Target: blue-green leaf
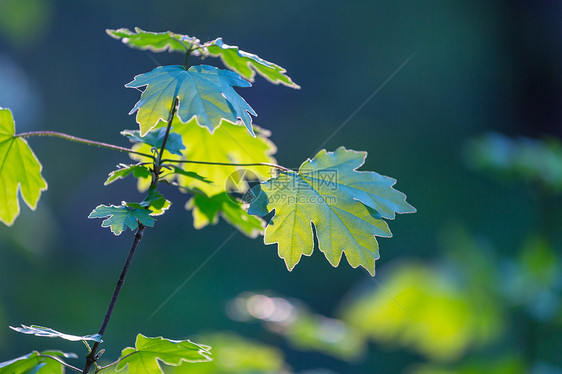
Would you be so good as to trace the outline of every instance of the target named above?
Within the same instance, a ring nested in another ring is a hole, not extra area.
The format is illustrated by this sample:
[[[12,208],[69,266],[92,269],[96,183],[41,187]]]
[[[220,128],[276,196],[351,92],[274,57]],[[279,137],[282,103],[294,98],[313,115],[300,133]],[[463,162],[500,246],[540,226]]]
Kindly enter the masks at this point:
[[[156,126],[159,121],[167,121],[175,98],[179,99],[177,114],[180,120],[185,123],[195,116],[199,125],[207,128],[211,133],[224,120],[235,123],[240,119],[252,135],[254,135],[250,114],[256,116],[255,112],[233,88],[233,86],[246,87],[252,85],[233,72],[205,65],[193,66],[186,70],[180,65],[158,67],[150,72],[138,75],[125,87],[134,88],[146,87],[130,114],[138,111],[136,119],[140,127],[140,135],[144,136],[148,131]]]
[[[265,244],[278,243],[280,257],[284,258],[289,271],[298,263],[302,255],[311,255],[314,247],[312,224],[314,224],[319,248],[334,267],[339,265],[343,252],[352,267],[362,266],[374,275],[375,260],[379,258],[378,245],[375,236],[388,237],[392,235],[384,219],[395,219],[395,213],[411,213],[417,210],[405,201],[406,195],[392,188],[397,180],[372,172],[364,172],[355,170],[364,164],[367,153],[354,151],[340,147],[334,152],[321,151],[311,160],[304,161],[298,172],[286,172],[263,183],[253,188],[256,198],[251,204],[249,213],[262,215],[275,209],[275,215],[266,228],[264,239]]]
[[[119,179],[124,178],[132,173],[134,177],[139,178],[146,178],[150,177],[151,173],[150,169],[147,166],[138,164],[132,164],[128,165],[124,164],[118,164],[119,168],[109,173],[107,180],[105,181],[104,185],[108,185]]]
[[[130,208],[125,204],[120,206],[110,205],[112,206],[100,205],[93,210],[87,218],[102,218],[109,217],[102,222],[102,227],[110,227],[111,231],[117,236],[121,234],[127,227],[132,230],[137,229],[139,222],[145,226],[152,227],[154,226],[154,219],[149,215],[150,211],[142,208]]]
[[[121,134],[128,137],[131,141],[136,142],[141,142],[151,146],[152,147],[159,149],[161,148],[166,131],[166,127],[162,127],[149,132],[141,137],[139,131],[134,131],[126,130],[121,132]],[[181,151],[185,149],[185,145],[183,143],[181,135],[173,132],[169,132],[166,144],[166,151],[176,155],[181,156],[182,152]]]

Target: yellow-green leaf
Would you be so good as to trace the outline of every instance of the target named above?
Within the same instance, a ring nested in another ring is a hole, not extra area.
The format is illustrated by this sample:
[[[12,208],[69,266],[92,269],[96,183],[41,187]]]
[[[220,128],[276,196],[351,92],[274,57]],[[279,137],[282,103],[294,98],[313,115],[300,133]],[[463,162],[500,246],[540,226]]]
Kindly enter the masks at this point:
[[[35,209],[40,198],[41,192],[47,189],[47,184],[41,175],[42,166],[24,139],[15,136],[15,125],[12,114],[10,110],[0,108],[0,221],[9,226],[13,224],[18,215],[20,210],[18,198],[18,190],[25,202],[31,209]]]
[[[311,160],[305,161],[296,173],[291,171],[270,179],[253,189],[256,198],[251,204],[249,213],[263,215],[275,209],[275,214],[265,230],[264,243],[269,244],[278,243],[279,256],[284,259],[289,271],[299,262],[302,255],[311,255],[314,247],[312,224],[315,228],[318,241],[318,247],[334,267],[338,266],[344,252],[351,267],[362,266],[374,276],[375,260],[379,258],[378,245],[375,236],[388,237],[392,236],[387,224],[382,218],[395,219],[395,213],[411,213],[417,210],[405,201],[406,195],[392,188],[397,180],[372,172],[356,171],[364,163],[367,153],[350,150],[340,147],[334,152],[321,151]]]
[[[185,52],[190,48],[196,48],[201,44],[197,38],[171,32],[172,31],[162,32],[151,32],[145,31],[135,26],[135,31],[133,32],[126,28],[121,28],[116,30],[108,29],[107,28],[106,33],[113,38],[120,40],[125,44],[132,48],[143,50],[149,50],[153,52],[160,52],[164,51],[175,52]]]
[[[193,211],[194,227],[198,229],[202,228],[210,224],[214,225],[217,224],[220,216],[247,236],[254,238],[263,233],[264,222],[261,218],[248,214],[242,203],[236,200],[225,192],[211,197],[196,193],[192,199],[186,204],[186,208]]]
[[[170,340],[162,337],[150,338],[139,334],[135,344],[135,348],[130,347],[123,350],[117,368],[117,372],[128,366],[128,373],[141,374],[151,374],[163,372],[160,366],[159,362],[169,365],[176,366],[184,362],[203,362],[211,360],[209,351],[210,347],[196,344],[188,340]]]
[[[286,70],[280,66],[265,60],[254,54],[243,51],[236,46],[227,45],[222,41],[222,37],[205,44],[206,48],[203,52],[208,52],[211,56],[220,57],[225,66],[235,71],[247,79],[253,82],[256,72],[266,79],[275,84],[282,84],[289,87],[298,89],[301,87],[296,84],[285,74]]]
[[[178,156],[165,151],[162,159],[181,160],[204,161],[219,163],[276,163],[275,159],[272,155],[276,152],[276,147],[269,139],[269,132],[254,125],[256,137],[252,137],[244,128],[225,121],[211,134],[205,129],[201,127],[193,120],[185,124],[174,118],[171,132],[181,135],[186,149],[182,150],[182,155]],[[244,180],[234,181],[238,183],[228,183],[234,178],[228,178],[233,176],[250,175],[260,180],[265,180],[272,176],[271,168],[262,166],[244,166],[197,164],[185,163],[180,165],[183,170],[194,172],[212,182],[211,183],[195,178],[180,174],[174,174],[172,180],[177,182],[179,187],[189,190],[198,190],[210,197],[228,190],[233,190],[244,193],[248,187]],[[138,143],[133,146],[134,151],[150,153],[150,145]],[[142,191],[147,189],[150,183],[150,179],[146,178],[139,181],[139,189]],[[137,160],[150,161],[150,159],[134,155],[130,156]]]

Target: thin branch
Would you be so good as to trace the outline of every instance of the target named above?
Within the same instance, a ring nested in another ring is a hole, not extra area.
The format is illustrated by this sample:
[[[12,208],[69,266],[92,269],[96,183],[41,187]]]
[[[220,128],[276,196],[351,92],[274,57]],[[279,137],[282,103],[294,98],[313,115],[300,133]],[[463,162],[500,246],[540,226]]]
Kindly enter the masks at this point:
[[[238,163],[216,162],[205,161],[185,160],[181,160],[165,159],[161,162],[178,163],[204,164],[211,165],[234,166],[264,166],[276,168],[284,171],[285,172],[290,172],[291,170],[283,166],[271,163]]]
[[[105,366],[102,366],[98,368],[98,372],[106,369],[110,367],[119,363],[119,362],[132,355],[139,352],[140,351],[134,351],[136,352],[132,352],[122,357],[121,357],[117,360],[112,363]]]
[[[67,363],[61,359],[57,357],[53,356],[40,354],[39,357],[49,358],[54,360],[66,367],[77,372],[81,372],[82,370]]]
[[[109,149],[116,150],[122,152],[130,153],[152,158],[154,156],[140,152],[137,152],[127,148],[118,146],[111,144],[100,142],[82,138],[77,137],[63,133],[52,131],[33,131],[31,132],[26,132],[14,135],[15,137],[26,138],[36,136],[41,136],[56,137],[64,139],[70,141],[94,146]]]
[[[139,223],[137,232],[135,234],[133,242],[120,276],[117,282],[116,287],[111,300],[102,325],[99,331],[99,335],[102,337],[108,324],[120,291],[123,284],[128,270],[132,260],[134,253],[144,234],[145,226]],[[96,342],[93,346],[90,352],[86,357],[86,363],[82,373],[85,374],[89,373],[91,367],[97,359],[97,351],[101,342]]]

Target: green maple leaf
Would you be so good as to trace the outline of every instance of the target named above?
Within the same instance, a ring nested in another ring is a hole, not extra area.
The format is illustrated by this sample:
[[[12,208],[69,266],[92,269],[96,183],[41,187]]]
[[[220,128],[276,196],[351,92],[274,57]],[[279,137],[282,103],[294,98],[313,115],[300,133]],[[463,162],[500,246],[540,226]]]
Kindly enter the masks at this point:
[[[65,358],[78,358],[74,353],[66,353],[59,351],[44,351],[40,353],[37,350],[30,353],[12,360],[0,363],[0,374],[63,374],[64,372],[63,365],[55,360],[47,356],[56,357],[60,359]]]
[[[236,124],[239,118],[253,136],[254,134],[250,114],[256,116],[255,112],[238,93],[234,90],[233,86],[248,87],[252,85],[235,73],[206,65],[193,66],[186,70],[181,66],[175,65],[171,66],[160,66],[150,72],[138,75],[126,87],[133,88],[146,87],[142,94],[140,99],[132,109],[130,115],[138,111],[136,119],[140,127],[140,135],[144,136],[147,132],[156,126],[159,121],[167,121],[173,103],[176,97],[179,99],[177,114],[178,118],[184,123],[195,117],[200,126],[204,126],[212,133],[223,119]]]
[[[102,227],[110,227],[111,231],[117,236],[121,234],[127,227],[132,230],[138,229],[138,221],[145,226],[152,227],[154,226],[154,219],[149,215],[150,211],[143,208],[134,207],[136,208],[128,207],[126,202],[120,206],[110,205],[112,206],[100,205],[93,210],[87,218],[102,218],[109,217],[102,222]]]
[[[118,364],[116,370],[120,371],[128,365],[128,373],[145,374],[163,373],[159,361],[167,365],[177,366],[185,362],[201,362],[210,361],[210,347],[196,344],[188,340],[171,340],[160,337],[152,338],[139,334],[135,344],[135,348],[130,347],[123,350]]]
[[[108,185],[119,179],[124,178],[132,173],[135,178],[149,178],[151,174],[150,170],[147,166],[138,164],[133,164],[129,165],[123,164],[118,164],[119,168],[109,173],[108,177],[104,184],[104,185]]]
[[[253,238],[263,233],[264,221],[256,216],[249,215],[240,202],[231,197],[225,192],[211,197],[196,193],[192,199],[188,201],[186,208],[193,211],[194,227],[198,229],[202,228],[210,224],[214,225],[217,224],[220,216],[233,226],[246,235]]]
[[[204,47],[204,51],[208,52],[211,56],[220,57],[225,66],[233,70],[253,82],[256,72],[266,79],[275,84],[280,84],[297,89],[301,88],[290,79],[286,74],[285,69],[271,62],[265,60],[256,55],[241,50],[236,46],[231,46],[224,43],[221,38],[218,38],[211,42],[205,43]]]
[[[186,148],[180,157],[164,151],[163,159],[206,161],[218,163],[275,163],[276,159],[272,155],[277,151],[276,147],[269,139],[269,132],[254,125],[256,137],[252,137],[244,128],[225,121],[211,134],[205,129],[200,127],[193,120],[185,124],[174,118],[171,131],[180,135]],[[247,166],[243,167],[228,165],[191,164],[185,163],[182,168],[195,173],[208,179],[207,181],[179,174],[173,178],[180,188],[188,190],[197,190],[209,196],[217,195],[227,190],[227,185],[231,186],[233,190],[244,193],[249,187],[241,180],[234,184],[228,183],[232,176],[243,174],[255,176],[258,180],[266,180],[272,176],[270,168],[262,166]],[[138,143],[133,146],[134,151],[150,153],[150,148],[147,144]],[[139,179],[139,189],[144,192],[150,184],[150,178]],[[149,162],[149,159],[132,153],[131,157],[136,160]],[[212,181],[211,185],[208,181]]]
[[[42,166],[24,139],[15,136],[15,125],[12,114],[10,110],[0,108],[0,221],[9,226],[11,226],[19,214],[20,209],[18,198],[18,190],[25,202],[31,209],[35,209],[40,198],[41,192],[47,189],[47,184],[41,175]]]
[[[164,214],[166,210],[168,210],[172,203],[168,200],[158,191],[156,186],[150,186],[148,193],[145,199],[140,203],[125,203],[126,206],[135,209],[148,209],[150,212],[149,216],[156,216]]]
[[[175,52],[185,52],[191,48],[197,48],[200,46],[200,42],[197,38],[171,32],[171,31],[157,33],[145,31],[135,26],[135,31],[133,32],[126,28],[122,28],[115,30],[109,29],[105,30],[108,35],[116,39],[120,39],[125,44],[132,48],[144,50],[149,50],[153,52],[160,52],[164,51]]]
[[[364,164],[367,153],[354,151],[340,147],[334,152],[321,151],[311,160],[304,161],[298,172],[283,173],[255,187],[253,191],[257,198],[251,204],[249,213],[263,215],[275,209],[275,215],[266,228],[264,238],[266,244],[278,243],[279,256],[284,259],[289,270],[293,269],[303,255],[311,255],[314,249],[312,224],[314,224],[319,248],[334,267],[338,266],[343,252],[352,267],[362,266],[374,275],[375,260],[379,258],[378,245],[375,236],[388,237],[392,235],[384,219],[395,219],[395,213],[411,213],[417,210],[406,202],[404,194],[392,188],[397,180],[372,172],[364,172],[355,170]]]
[[[25,334],[27,334],[44,337],[55,338],[59,338],[71,341],[86,341],[88,340],[102,343],[102,339],[101,335],[97,334],[80,336],[62,333],[48,327],[39,326],[35,325],[27,326],[22,324],[21,327],[15,327],[9,326],[13,330]]]
[[[230,204],[224,200],[225,191],[244,193],[250,188],[242,177],[249,175],[258,180],[265,180],[272,176],[270,168],[262,166],[245,166],[197,164],[186,163],[182,166],[185,170],[166,175],[165,179],[177,185],[182,190],[207,195],[207,200],[201,196],[191,200],[185,207],[193,211],[195,228],[201,228],[209,224],[215,224],[220,216],[246,235],[253,237],[263,231],[262,221],[253,219],[244,212],[240,203],[236,204],[231,199]],[[276,151],[276,147],[268,138],[269,132],[255,126],[256,137],[252,137],[243,127],[225,122],[212,134],[192,121],[185,124],[174,118],[172,130],[181,136],[186,149],[182,151],[182,157],[165,152],[162,159],[179,160],[196,160],[223,163],[275,163],[276,159],[272,156]],[[146,190],[150,185],[150,178],[140,178],[138,185],[140,191]],[[133,146],[134,151],[143,152],[148,152],[150,146],[143,143],[138,143]],[[131,158],[141,161],[146,161],[150,159],[132,154]],[[194,178],[191,173],[208,178],[204,180]]]

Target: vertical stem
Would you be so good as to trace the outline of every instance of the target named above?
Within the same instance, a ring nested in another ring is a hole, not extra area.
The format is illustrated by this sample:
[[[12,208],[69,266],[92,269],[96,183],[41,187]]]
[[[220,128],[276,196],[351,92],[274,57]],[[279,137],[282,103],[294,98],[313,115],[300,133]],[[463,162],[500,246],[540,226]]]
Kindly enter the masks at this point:
[[[107,311],[101,327],[98,335],[103,336],[112,314],[115,304],[117,300],[135,251],[143,236],[145,228],[139,221],[138,225],[138,229],[134,237],[134,240],[118,281]],[[177,109],[178,103],[178,97],[176,96],[173,101],[171,106],[165,135],[157,158],[154,162],[153,178],[151,184],[152,186],[156,186],[160,175],[160,171],[163,154],[169,135],[173,119]],[[82,373],[84,374],[88,374],[91,366],[95,364],[97,359],[97,353],[100,343],[96,342],[89,353],[86,357],[86,363]],[[184,68],[186,68],[189,56],[193,49],[189,49],[186,54],[186,58],[184,64]]]
[[[170,114],[168,120],[167,126],[163,141],[157,158],[154,164],[154,173],[151,185],[156,185],[160,174],[160,170],[162,158],[170,131],[174,115],[175,115],[177,108],[178,101],[178,97],[176,96],[172,103],[172,107],[170,109]]]
[[[103,336],[112,314],[116,302],[130,265],[135,251],[141,240],[144,234],[145,226],[139,223],[138,229],[134,236],[134,240],[123,268],[117,283],[111,300],[107,311],[101,327],[99,331],[99,335]],[[91,352],[86,357],[86,363],[82,373],[85,374],[89,373],[91,367],[97,359],[96,354],[100,344],[101,343],[97,342],[93,345]]]

